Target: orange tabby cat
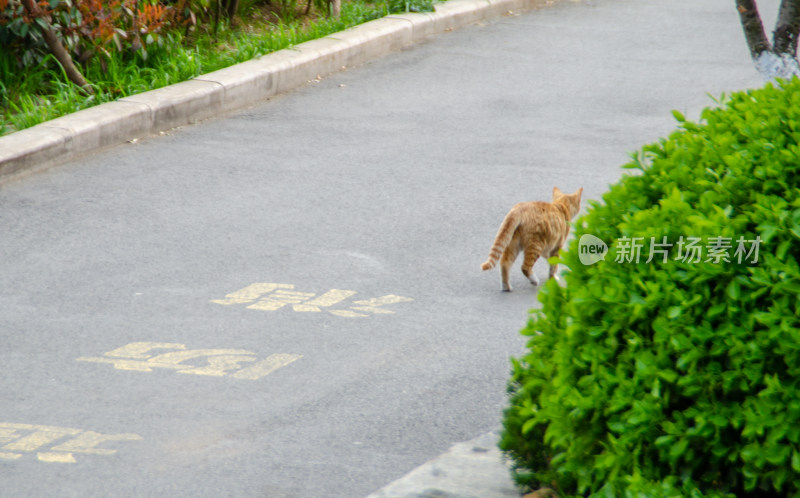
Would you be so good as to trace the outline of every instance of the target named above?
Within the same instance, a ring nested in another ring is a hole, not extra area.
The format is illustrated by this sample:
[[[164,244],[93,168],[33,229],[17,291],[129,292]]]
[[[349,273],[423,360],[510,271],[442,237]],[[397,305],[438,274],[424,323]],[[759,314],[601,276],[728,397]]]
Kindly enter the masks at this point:
[[[538,201],[518,203],[507,214],[500,227],[488,258],[480,267],[484,270],[490,270],[500,258],[503,291],[511,291],[508,279],[508,272],[520,251],[524,251],[524,258],[521,271],[533,285],[540,285],[532,270],[535,262],[543,254],[548,258],[556,256],[565,242],[570,229],[570,220],[579,212],[582,188],[571,194],[565,194],[554,186],[552,203]],[[557,264],[550,265],[549,278],[555,277]]]

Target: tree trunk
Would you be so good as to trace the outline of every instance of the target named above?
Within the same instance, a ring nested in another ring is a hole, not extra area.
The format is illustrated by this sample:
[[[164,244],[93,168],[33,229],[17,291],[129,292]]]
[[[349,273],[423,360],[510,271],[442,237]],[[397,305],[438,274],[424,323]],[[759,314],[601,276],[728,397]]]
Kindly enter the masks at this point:
[[[329,0],[330,14],[331,17],[337,19],[340,17],[341,7],[341,0]]]
[[[132,15],[132,24],[133,36],[132,49],[137,52],[142,46],[138,21],[139,9],[138,5],[138,0],[134,0]]]
[[[736,0],[737,9],[739,13],[746,40],[752,56],[755,59],[764,52],[772,49],[765,32],[755,0]]]
[[[239,4],[239,0],[228,0],[227,9],[227,15],[230,20],[233,21],[234,17],[236,14],[238,10]]]
[[[44,40],[51,52],[64,69],[66,74],[70,81],[79,86],[82,90],[88,94],[93,94],[94,91],[90,84],[86,81],[81,73],[75,65],[71,57],[58,38],[47,19],[42,16],[34,0],[22,0],[23,6],[30,16],[36,19],[41,19],[45,22],[42,24],[36,23],[41,30]]]
[[[798,33],[800,30],[800,1],[796,0],[783,0],[780,6],[776,28],[773,34],[773,39],[774,51],[780,54],[789,54],[796,58],[797,53]]]
[[[800,0],[782,0],[774,33],[772,45],[767,38],[755,0],[735,0],[740,19],[751,56],[757,69],[765,79],[770,80],[776,78],[791,78],[795,76],[800,76],[800,64],[797,59],[798,32],[800,32]]]

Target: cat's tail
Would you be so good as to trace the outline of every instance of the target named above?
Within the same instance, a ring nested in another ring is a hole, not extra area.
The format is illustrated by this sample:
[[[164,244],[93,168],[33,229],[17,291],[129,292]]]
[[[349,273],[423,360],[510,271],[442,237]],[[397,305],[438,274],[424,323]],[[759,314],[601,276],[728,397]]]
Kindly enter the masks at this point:
[[[519,224],[519,219],[515,211],[512,210],[504,219],[499,229],[493,246],[486,261],[480,267],[485,271],[494,268],[501,255],[509,244]]]

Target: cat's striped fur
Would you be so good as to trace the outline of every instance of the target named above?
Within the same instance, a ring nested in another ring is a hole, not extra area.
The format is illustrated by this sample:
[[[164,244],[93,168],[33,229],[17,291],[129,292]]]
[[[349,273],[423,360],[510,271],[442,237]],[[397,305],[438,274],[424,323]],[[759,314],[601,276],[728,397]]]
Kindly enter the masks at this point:
[[[480,267],[484,270],[490,270],[500,259],[502,285],[504,291],[512,291],[508,279],[508,272],[520,251],[524,251],[524,258],[522,266],[522,272],[534,286],[540,284],[532,271],[535,262],[542,255],[548,258],[556,256],[564,244],[570,229],[570,221],[579,211],[583,187],[571,194],[564,194],[556,186],[553,190],[553,199],[551,203],[538,201],[518,203],[507,214],[499,229],[488,258]],[[550,266],[549,278],[554,277],[558,266],[554,264]]]

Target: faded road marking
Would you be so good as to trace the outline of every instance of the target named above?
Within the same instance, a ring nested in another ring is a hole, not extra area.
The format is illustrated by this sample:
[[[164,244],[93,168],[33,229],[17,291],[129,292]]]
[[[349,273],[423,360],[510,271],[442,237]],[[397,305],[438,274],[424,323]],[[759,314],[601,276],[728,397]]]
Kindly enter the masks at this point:
[[[271,292],[276,289],[281,288],[291,289],[295,286],[287,284],[259,283],[255,283],[238,291],[226,295],[225,299],[219,300],[212,300],[211,302],[224,305],[239,304],[247,303],[255,300],[264,294]]]
[[[205,349],[187,350],[185,345],[174,343],[144,342],[134,342],[106,353],[101,357],[79,357],[77,361],[112,364],[115,369],[145,372],[151,372],[153,368],[172,369],[179,373],[220,377],[227,376],[239,379],[256,380],[270,374],[280,368],[300,359],[303,355],[291,354],[273,354],[258,362],[257,353],[241,349]],[[161,349],[178,349],[174,351],[153,355],[152,351]],[[206,364],[186,363],[202,358]],[[245,368],[242,363],[248,364]]]
[[[405,297],[393,295],[388,295],[377,298],[373,298],[368,300],[353,301],[358,306],[352,307],[352,309],[365,312],[385,314],[394,312],[380,308],[378,307],[385,305],[413,301],[413,299]]]
[[[140,435],[127,433],[110,435],[78,429],[40,425],[5,423],[0,423],[0,444],[7,443],[0,447],[0,460],[18,460],[23,457],[25,452],[36,452],[38,461],[53,463],[76,463],[73,453],[79,453],[101,455],[114,455],[118,450],[106,448],[96,448],[101,444],[112,441],[137,441],[142,439]],[[56,441],[61,443],[51,447]]]
[[[342,301],[357,293],[356,291],[332,289],[320,296],[303,304],[298,304],[293,307],[294,311],[301,312],[322,312],[321,307],[329,307]]]
[[[294,291],[294,285],[274,283],[254,283],[242,289],[226,295],[224,299],[216,299],[209,302],[223,305],[248,304],[247,308],[263,311],[276,311],[289,305],[296,312],[322,312],[324,308],[328,308],[341,303],[358,293],[352,290],[331,289],[316,298],[316,293]],[[352,301],[351,306],[345,309],[325,309],[331,314],[342,317],[366,317],[370,314],[392,314],[396,312],[382,307],[388,305],[413,301],[412,298],[394,295],[387,295],[365,300]]]
[[[276,370],[288,365],[301,357],[300,355],[290,354],[272,354],[264,360],[249,367],[241,370],[232,374],[233,377],[240,379],[256,380],[271,373]]]

